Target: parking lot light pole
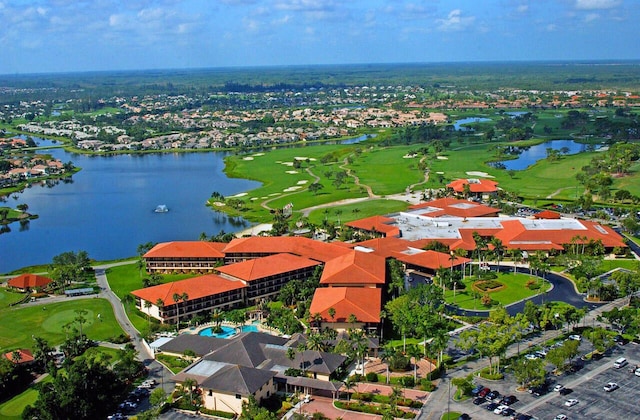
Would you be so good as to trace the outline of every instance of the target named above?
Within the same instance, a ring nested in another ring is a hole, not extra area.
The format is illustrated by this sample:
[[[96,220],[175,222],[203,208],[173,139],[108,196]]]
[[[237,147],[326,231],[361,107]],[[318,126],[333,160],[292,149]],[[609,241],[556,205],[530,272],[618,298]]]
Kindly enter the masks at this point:
[[[447,418],[449,418],[450,410],[450,403],[451,397],[450,393],[451,389],[451,378],[447,378],[449,379],[448,384],[448,391],[447,410]]]

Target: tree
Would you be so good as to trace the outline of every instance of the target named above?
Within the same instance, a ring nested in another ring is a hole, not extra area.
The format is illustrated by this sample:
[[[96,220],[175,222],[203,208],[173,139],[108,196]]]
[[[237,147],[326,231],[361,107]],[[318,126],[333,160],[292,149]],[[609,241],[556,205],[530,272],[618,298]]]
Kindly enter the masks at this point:
[[[182,295],[176,292],[177,293],[173,293],[172,297],[174,302],[175,302],[176,308],[176,329],[178,332],[180,323],[179,315],[180,317],[179,302],[182,297]]]
[[[33,353],[34,359],[40,366],[42,368],[47,368],[48,364],[51,359],[51,354],[54,350],[45,339],[34,335],[34,349]]]
[[[260,407],[257,401],[253,395],[250,395],[247,401],[242,402],[242,411],[239,417],[238,416],[239,420],[276,420],[277,416],[273,413],[270,412],[265,408]]]
[[[529,386],[536,385],[543,382],[545,377],[544,363],[542,359],[537,359],[517,358],[511,365],[515,377],[522,389]]]
[[[321,183],[315,182],[311,184],[310,184],[308,188],[309,192],[313,193],[315,196],[321,189],[325,188],[324,187]]]
[[[416,345],[414,346],[410,346],[409,345],[407,354],[411,357],[413,358],[414,382],[417,383],[417,370],[418,362],[420,359],[422,354],[422,350]]]
[[[56,373],[51,382],[38,384],[38,397],[33,406],[27,407],[23,413],[23,418],[35,418],[47,420],[68,419],[87,419],[104,418],[115,410],[119,400],[125,395],[127,387],[125,383],[110,369],[106,363],[91,359],[81,359],[77,360],[69,359],[65,373]]]

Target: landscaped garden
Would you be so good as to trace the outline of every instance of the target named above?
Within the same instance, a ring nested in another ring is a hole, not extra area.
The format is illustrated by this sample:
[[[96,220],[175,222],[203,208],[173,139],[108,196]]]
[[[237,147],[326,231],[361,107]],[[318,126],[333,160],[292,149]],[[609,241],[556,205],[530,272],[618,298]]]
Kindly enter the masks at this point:
[[[520,273],[498,273],[496,278],[487,279],[479,278],[476,276],[467,277],[462,281],[463,287],[458,284],[456,290],[447,290],[445,293],[445,299],[447,303],[452,304],[464,309],[475,310],[482,310],[494,308],[507,305],[545,292],[549,290],[550,284],[545,280],[538,277]],[[483,296],[488,296],[491,300],[483,300]],[[488,305],[484,302],[490,302]]]

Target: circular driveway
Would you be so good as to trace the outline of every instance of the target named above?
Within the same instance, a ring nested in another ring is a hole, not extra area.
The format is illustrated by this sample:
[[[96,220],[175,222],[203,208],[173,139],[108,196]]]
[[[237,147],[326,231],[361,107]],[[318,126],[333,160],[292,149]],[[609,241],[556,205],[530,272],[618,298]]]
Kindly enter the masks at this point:
[[[553,301],[560,301],[565,302],[579,308],[587,307],[589,311],[601,305],[601,303],[586,302],[584,299],[585,295],[576,291],[573,283],[567,278],[556,273],[548,272],[542,278],[551,283],[552,287],[550,291],[505,306],[508,313],[512,316],[523,311],[526,300],[529,300],[538,305]],[[452,305],[446,304],[445,306],[447,310],[463,316],[489,317],[490,310],[466,310]],[[500,265],[499,272],[513,272],[513,266]],[[528,268],[522,267],[517,267],[515,271],[525,274],[530,274]],[[491,270],[496,271],[499,267],[496,265],[490,265]]]

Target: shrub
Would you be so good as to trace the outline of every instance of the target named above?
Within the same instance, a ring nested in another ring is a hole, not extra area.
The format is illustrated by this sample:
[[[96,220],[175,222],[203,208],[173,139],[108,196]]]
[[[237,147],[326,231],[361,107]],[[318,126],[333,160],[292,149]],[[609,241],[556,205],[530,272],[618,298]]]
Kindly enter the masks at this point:
[[[431,392],[435,389],[435,386],[432,381],[427,378],[422,378],[420,381],[420,388],[422,391]]]
[[[397,351],[389,360],[389,369],[393,372],[401,371],[405,371],[409,369],[410,362],[409,358],[401,352]]]
[[[378,382],[378,375],[374,372],[370,372],[366,374],[366,380],[369,382]]]
[[[399,379],[400,384],[405,387],[411,387],[415,386],[415,381],[413,377],[414,376],[404,376]]]

